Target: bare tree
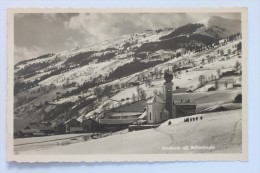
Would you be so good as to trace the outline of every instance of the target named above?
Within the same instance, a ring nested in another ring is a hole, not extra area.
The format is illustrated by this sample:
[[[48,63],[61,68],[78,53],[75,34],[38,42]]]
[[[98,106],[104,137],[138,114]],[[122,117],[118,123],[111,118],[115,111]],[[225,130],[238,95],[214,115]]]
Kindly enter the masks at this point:
[[[146,87],[149,87],[150,89],[151,85],[151,80],[149,78],[146,82]]]
[[[178,67],[177,64],[173,64],[172,69],[173,72],[175,72]]]
[[[138,87],[137,91],[138,95],[138,98],[141,99],[146,99],[146,94],[144,89],[139,87]]]
[[[135,101],[136,101],[136,96],[134,92],[132,95],[132,100]]]
[[[219,81],[216,79],[215,78],[214,85],[215,83],[215,88],[218,89],[219,85]]]
[[[211,79],[213,80],[215,78],[214,74],[211,74]]]
[[[142,77],[141,75],[138,75],[137,78],[138,81],[141,81]]]
[[[206,81],[206,77],[204,75],[200,75],[199,78],[200,86],[202,86]]]
[[[176,72],[173,73],[173,74],[176,79],[178,77],[178,73]]]
[[[210,55],[207,55],[206,57],[207,59],[208,64],[210,61]]]
[[[203,57],[201,64],[204,64],[205,63],[205,59]]]
[[[241,67],[241,63],[238,61],[237,60],[234,66],[234,68],[236,71],[240,69]]]
[[[219,77],[221,73],[221,69],[217,69],[216,73],[217,71],[217,73]]]
[[[220,50],[220,56],[223,56],[224,54],[224,50],[222,50],[224,49]]]
[[[231,49],[228,49],[228,55],[232,54],[231,53]]]
[[[154,75],[156,75],[157,77],[158,73],[158,69],[157,66],[154,70]]]
[[[225,83],[224,82],[226,89],[228,86],[228,82],[226,80]]]
[[[145,79],[145,75],[143,73],[141,76],[142,81],[146,80]]]
[[[211,57],[211,62],[213,62],[216,58],[215,54],[214,56],[213,54]]]

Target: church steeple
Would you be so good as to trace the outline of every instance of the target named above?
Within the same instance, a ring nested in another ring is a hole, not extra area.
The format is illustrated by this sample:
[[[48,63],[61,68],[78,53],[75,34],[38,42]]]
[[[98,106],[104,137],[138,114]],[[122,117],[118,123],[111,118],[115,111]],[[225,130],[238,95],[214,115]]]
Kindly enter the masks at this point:
[[[173,80],[173,75],[167,72],[166,71],[164,75],[165,83],[164,82],[165,90],[165,94],[166,102],[165,107],[166,109],[169,113],[169,117],[170,119],[175,118],[173,115],[173,101],[172,97],[173,85],[172,78]]]

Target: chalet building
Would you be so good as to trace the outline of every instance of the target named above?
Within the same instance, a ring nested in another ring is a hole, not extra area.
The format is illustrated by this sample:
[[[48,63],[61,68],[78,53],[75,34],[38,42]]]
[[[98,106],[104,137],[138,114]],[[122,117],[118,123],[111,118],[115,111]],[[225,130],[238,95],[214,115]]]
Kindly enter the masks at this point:
[[[106,112],[103,119],[99,119],[98,124],[99,122],[99,127],[95,127],[95,122],[91,122],[94,126],[94,127],[99,129],[99,131],[109,131],[107,132],[113,131],[117,131],[128,128],[128,126],[136,122],[141,115],[142,115],[145,110],[147,100],[139,100],[139,101],[118,107]]]
[[[64,123],[65,125],[66,133],[76,133],[83,132],[83,129],[81,125],[81,122],[80,122],[74,118],[68,120]]]
[[[235,82],[234,84],[233,82],[233,87],[236,88],[237,87],[241,87],[242,86],[240,82]]]
[[[21,129],[18,133],[19,135],[17,136],[22,137],[27,137],[40,136],[44,136],[44,133],[41,132],[37,129]]]
[[[35,127],[33,126],[27,126],[23,129],[19,130],[18,135],[20,137],[28,137],[39,136],[43,136],[46,134],[42,133],[39,129],[37,129],[36,125]]]
[[[242,103],[242,94],[241,93],[237,95],[234,100],[233,103]]]
[[[56,122],[56,121],[52,123],[52,127],[54,130],[54,134],[63,134],[67,131],[66,130],[65,124],[64,124],[60,122]]]
[[[76,126],[78,127],[70,127],[70,129],[69,133],[82,133],[86,131],[80,126]]]
[[[99,119],[99,125],[100,131],[105,131],[112,132],[119,131],[125,129],[127,129],[129,126],[130,125],[137,121],[137,118],[130,118],[128,119]]]
[[[176,90],[173,91],[173,93],[186,93],[188,89],[186,88],[181,88],[177,87],[179,88],[176,87]]]
[[[33,123],[35,124],[30,123],[25,120],[21,118],[16,117],[14,120],[14,137],[25,137],[40,136],[52,134],[54,133],[54,129],[51,125],[51,124],[46,123],[42,124]]]
[[[53,134],[54,132],[54,128],[52,126],[48,125],[39,125],[38,128],[38,130],[41,130],[39,131],[47,135],[49,134]]]
[[[216,91],[216,88],[214,86],[210,86],[212,87],[208,88],[208,91]]]
[[[87,132],[95,132],[100,131],[100,126],[98,122],[93,119],[89,118],[85,119],[82,121],[82,128]]]
[[[234,70],[230,70],[228,71],[222,72],[221,76],[224,77],[235,75],[235,71]]]
[[[181,117],[183,117],[193,115],[196,113],[196,106],[195,102],[193,102],[188,100],[184,102],[182,101],[175,101],[173,102],[174,108],[174,113],[176,118]]]
[[[193,90],[191,89],[187,89],[186,92],[189,93],[193,93]]]

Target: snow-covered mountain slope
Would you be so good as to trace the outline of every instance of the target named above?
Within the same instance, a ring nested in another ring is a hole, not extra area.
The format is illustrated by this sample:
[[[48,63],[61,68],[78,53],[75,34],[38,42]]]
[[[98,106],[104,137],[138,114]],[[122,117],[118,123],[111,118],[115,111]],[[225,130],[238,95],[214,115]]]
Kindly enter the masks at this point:
[[[203,27],[198,29],[195,33],[200,34],[204,34],[209,35],[215,37],[221,38],[225,38],[233,34],[240,33],[241,31],[241,22],[240,20],[226,19],[221,17],[215,16],[211,16],[213,17],[208,17],[200,21],[196,22],[197,24],[201,24],[205,25]]]
[[[52,121],[56,119],[67,119],[71,117],[85,117],[96,109],[101,108],[108,99],[112,98],[122,102],[124,104],[131,101],[130,97],[132,96],[137,85],[144,89],[147,97],[151,96],[155,90],[161,91],[163,82],[163,72],[166,70],[172,70],[173,65],[177,66],[178,74],[175,78],[175,84],[184,87],[197,87],[199,74],[207,77],[216,76],[216,68],[232,68],[235,62],[240,60],[237,47],[241,41],[241,35],[237,34],[240,30],[240,21],[221,18],[219,17],[211,17],[201,21],[183,26],[173,29],[164,29],[153,31],[146,31],[142,33],[128,34],[115,39],[107,40],[94,44],[81,46],[68,50],[54,54],[47,54],[37,58],[21,62],[15,65],[15,84],[14,88],[15,98],[15,113],[19,116],[39,121]],[[233,37],[225,45],[219,44],[220,40],[231,35]],[[204,70],[198,69],[201,64],[208,69]],[[186,67],[191,68],[190,73],[184,72]],[[181,78],[179,73],[186,73],[185,77]],[[150,81],[152,86],[147,87],[147,81]],[[225,54],[230,54],[231,58],[224,57]],[[68,110],[61,111],[64,105]],[[52,114],[57,110],[57,115]],[[214,58],[210,62],[210,57]],[[95,96],[90,98],[90,94]],[[222,61],[223,57],[226,61]]]

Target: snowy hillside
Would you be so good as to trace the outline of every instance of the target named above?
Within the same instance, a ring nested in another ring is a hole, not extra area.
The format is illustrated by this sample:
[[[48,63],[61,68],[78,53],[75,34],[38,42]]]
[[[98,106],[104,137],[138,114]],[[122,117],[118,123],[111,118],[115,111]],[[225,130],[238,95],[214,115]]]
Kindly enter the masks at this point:
[[[194,33],[207,34],[208,34],[212,36],[216,35],[221,38],[225,38],[230,35],[232,34],[241,32],[241,21],[239,20],[225,19],[221,17],[215,16],[211,17],[208,17],[200,21],[196,22],[197,24],[201,24],[205,25]]]
[[[163,75],[165,71],[169,71],[174,74],[174,91],[177,87],[191,89],[195,92],[201,92],[199,77],[203,75],[206,81],[210,83],[214,79],[218,79],[223,72],[234,69],[236,64],[238,64],[237,72],[241,63],[241,22],[237,20],[233,20],[216,17],[210,17],[197,22],[173,29],[160,29],[153,31],[146,31],[139,33],[122,35],[121,37],[103,41],[95,44],[80,46],[62,52],[47,54],[33,59],[20,62],[15,65],[15,84],[14,88],[15,100],[14,104],[16,117],[21,117],[29,121],[39,122],[65,121],[68,119],[74,117],[80,120],[89,117],[100,118],[104,109],[109,109],[134,102],[138,100],[151,97],[156,93],[163,93]],[[143,94],[141,97],[137,91],[137,85]],[[219,69],[221,73],[217,73]]]
[[[78,155],[85,154],[152,154],[163,153],[167,154],[174,153],[206,153],[210,151],[212,153],[241,153],[242,135],[241,110],[237,110],[235,111],[231,111],[219,113],[214,113],[199,115],[195,115],[199,117],[202,115],[203,119],[197,121],[184,123],[183,118],[169,120],[157,128],[132,132],[117,134],[99,139],[73,144],[66,146],[58,146],[48,149],[38,150],[26,152],[26,154],[34,155],[63,154],[61,155],[78,154]],[[168,125],[168,121],[172,121],[172,125]]]

